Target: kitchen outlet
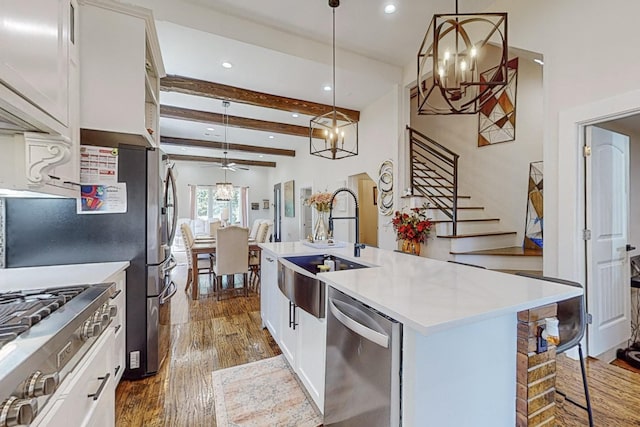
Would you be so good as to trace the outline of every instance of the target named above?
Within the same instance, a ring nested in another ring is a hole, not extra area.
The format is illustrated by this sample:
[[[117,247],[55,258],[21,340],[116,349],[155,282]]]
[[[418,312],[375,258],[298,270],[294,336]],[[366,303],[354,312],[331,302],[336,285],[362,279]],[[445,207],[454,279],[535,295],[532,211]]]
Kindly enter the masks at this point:
[[[130,359],[129,363],[130,369],[136,369],[140,367],[140,351],[134,351],[130,353]]]

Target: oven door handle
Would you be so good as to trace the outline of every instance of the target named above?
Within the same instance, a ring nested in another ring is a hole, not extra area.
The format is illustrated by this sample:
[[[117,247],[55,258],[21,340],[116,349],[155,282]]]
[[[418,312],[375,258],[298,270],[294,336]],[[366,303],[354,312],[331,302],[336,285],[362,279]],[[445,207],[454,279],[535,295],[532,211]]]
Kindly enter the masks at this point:
[[[374,330],[366,326],[355,320],[339,309],[335,303],[348,305],[342,302],[331,299],[329,301],[330,310],[336,319],[346,327],[355,333],[372,342],[382,347],[387,348],[389,347],[389,336]],[[361,313],[365,316],[369,317],[354,306],[349,306],[349,308]]]
[[[177,290],[177,286],[176,286],[174,281],[171,281],[169,285],[163,292],[159,297],[159,303],[162,305],[169,300],[174,296]]]

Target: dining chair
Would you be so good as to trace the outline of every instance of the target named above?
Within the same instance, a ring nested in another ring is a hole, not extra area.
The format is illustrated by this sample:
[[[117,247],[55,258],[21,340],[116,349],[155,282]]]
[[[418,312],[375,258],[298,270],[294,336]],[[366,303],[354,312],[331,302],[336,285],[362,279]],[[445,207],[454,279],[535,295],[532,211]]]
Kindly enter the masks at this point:
[[[265,222],[263,222],[259,225],[255,238],[255,242],[258,243],[263,243],[267,242],[268,232],[269,225]]]
[[[586,331],[586,314],[585,299],[584,294],[579,296],[557,302],[557,317],[559,321],[559,326],[560,343],[556,348],[556,353],[561,354],[577,345],[586,405],[583,405],[569,397],[563,392],[556,389],[557,393],[564,397],[566,401],[587,411],[589,422],[589,426],[593,427],[593,417],[591,404],[581,343]],[[529,273],[519,272],[515,275],[536,279],[582,288],[580,283],[570,281],[551,277],[539,276]]]
[[[243,286],[245,295],[248,295],[247,279],[249,266],[248,236],[249,230],[246,228],[234,226],[219,228],[216,235],[216,256],[214,266],[214,285],[216,296],[219,301],[222,291],[222,277],[226,275],[229,289],[235,291],[235,274],[243,274]]]
[[[188,225],[183,223],[180,227],[182,236],[184,243],[188,266],[188,272],[185,290],[186,292],[192,284],[193,265],[191,247],[193,244],[193,239]],[[208,255],[203,255],[198,257],[197,271],[198,275],[205,273],[209,274],[210,278],[213,273],[213,264]],[[193,284],[193,286],[197,286],[197,284]]]
[[[253,239],[255,240],[260,224],[265,220],[262,219],[258,219],[254,220],[253,224],[249,233],[249,239]]]
[[[221,227],[221,221],[219,220],[215,220],[209,223],[209,235],[215,238],[217,230]]]
[[[261,261],[261,249],[257,248],[249,251],[249,283],[251,288],[254,292],[259,293],[260,289],[260,283]]]

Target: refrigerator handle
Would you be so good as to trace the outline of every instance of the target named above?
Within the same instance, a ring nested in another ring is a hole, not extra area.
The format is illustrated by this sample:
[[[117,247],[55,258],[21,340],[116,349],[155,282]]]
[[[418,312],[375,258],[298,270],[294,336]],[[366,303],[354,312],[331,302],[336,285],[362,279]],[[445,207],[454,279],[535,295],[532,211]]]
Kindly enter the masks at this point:
[[[176,286],[174,281],[171,281],[169,286],[167,287],[163,293],[167,295],[160,295],[159,297],[159,301],[160,305],[162,305],[172,298],[175,294],[177,290],[177,286]]]
[[[335,300],[331,299],[329,301],[330,310],[336,319],[346,327],[355,333],[380,346],[386,348],[389,346],[389,336],[373,330],[351,318],[337,307],[335,303],[345,304]],[[349,306],[350,309],[360,311],[355,306]],[[367,315],[364,312],[363,315]]]

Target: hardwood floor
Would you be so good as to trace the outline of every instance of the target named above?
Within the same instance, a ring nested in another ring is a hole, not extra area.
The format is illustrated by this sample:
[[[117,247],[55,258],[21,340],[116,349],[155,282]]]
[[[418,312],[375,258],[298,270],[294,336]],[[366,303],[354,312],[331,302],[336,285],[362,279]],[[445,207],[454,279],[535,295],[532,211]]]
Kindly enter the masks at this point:
[[[116,402],[116,425],[120,427],[208,427],[215,426],[215,415],[212,390],[212,371],[278,355],[280,351],[268,332],[260,327],[259,297],[253,294],[247,298],[239,297],[218,301],[210,295],[212,288],[204,276],[200,285],[201,299],[193,302],[184,291],[186,267],[181,265],[173,271],[179,290],[172,300],[172,343],[170,355],[156,376],[137,381],[124,381],[117,387]],[[625,427],[640,426],[640,374],[590,358],[586,365],[596,427]],[[578,362],[559,355],[557,388],[577,400],[584,399]],[[586,412],[557,396],[557,427],[575,427],[588,425]]]
[[[116,392],[116,425],[123,427],[157,427],[170,426],[183,427],[216,426],[212,387],[212,371],[271,357],[280,354],[280,350],[268,332],[261,327],[259,296],[253,294],[248,297],[238,297],[217,301],[210,294],[212,288],[205,276],[201,276],[201,299],[192,301],[184,290],[187,267],[180,265],[173,272],[179,290],[172,299],[172,342],[170,354],[157,375],[137,381],[121,381]]]

